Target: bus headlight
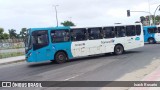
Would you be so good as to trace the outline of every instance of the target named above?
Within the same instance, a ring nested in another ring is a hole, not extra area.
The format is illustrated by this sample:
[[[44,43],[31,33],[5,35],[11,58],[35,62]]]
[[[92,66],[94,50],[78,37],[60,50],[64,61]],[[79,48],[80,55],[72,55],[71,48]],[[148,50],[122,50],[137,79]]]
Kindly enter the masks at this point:
[[[29,57],[33,54],[31,53],[29,53],[28,56]]]

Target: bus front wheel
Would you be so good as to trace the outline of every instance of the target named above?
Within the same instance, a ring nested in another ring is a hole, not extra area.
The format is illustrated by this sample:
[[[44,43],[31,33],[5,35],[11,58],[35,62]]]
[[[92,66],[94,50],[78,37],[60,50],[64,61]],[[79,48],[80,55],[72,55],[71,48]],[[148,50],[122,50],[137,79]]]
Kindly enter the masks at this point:
[[[54,61],[59,64],[64,63],[66,62],[67,58],[66,54],[63,52],[58,52],[55,56],[55,60]]]
[[[153,44],[154,43],[154,39],[153,38],[149,38],[148,40],[149,44]]]
[[[123,54],[124,50],[123,46],[121,45],[116,45],[114,49],[114,54],[119,55]]]

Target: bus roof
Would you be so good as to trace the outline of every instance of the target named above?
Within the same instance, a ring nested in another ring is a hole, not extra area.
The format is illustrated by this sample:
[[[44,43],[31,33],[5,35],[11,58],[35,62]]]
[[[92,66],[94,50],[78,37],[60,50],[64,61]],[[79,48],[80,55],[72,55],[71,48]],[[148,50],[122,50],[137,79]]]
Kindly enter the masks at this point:
[[[144,26],[144,28],[146,28],[157,27],[154,25],[152,26]]]
[[[133,24],[116,24],[103,26],[91,26],[85,27],[87,26],[82,27],[81,25],[81,27],[77,26],[68,27],[62,26],[57,27],[53,27],[39,28],[31,28],[29,29],[32,33],[32,31],[41,30],[61,30],[68,29],[81,28],[88,28],[101,27],[111,27],[118,26],[122,26],[127,25],[125,26],[130,25],[143,25],[140,23],[135,23]]]
[[[110,25],[98,26],[74,26],[69,28],[74,28],[72,29],[77,28],[88,28],[101,27],[109,27],[122,26],[135,25],[143,25],[140,23],[135,23],[131,24],[114,24]]]
[[[30,28],[29,30],[33,31],[40,30],[52,30],[56,29],[57,30],[66,29],[70,29],[70,27],[47,27],[45,28]]]

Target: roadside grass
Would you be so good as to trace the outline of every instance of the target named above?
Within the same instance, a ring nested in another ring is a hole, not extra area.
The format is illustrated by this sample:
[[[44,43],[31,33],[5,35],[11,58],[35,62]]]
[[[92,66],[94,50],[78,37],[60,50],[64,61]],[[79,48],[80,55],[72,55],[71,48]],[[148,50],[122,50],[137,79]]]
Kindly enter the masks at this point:
[[[13,57],[17,56],[21,56],[24,55],[24,52],[13,52],[11,53],[0,53],[0,59],[5,58]]]

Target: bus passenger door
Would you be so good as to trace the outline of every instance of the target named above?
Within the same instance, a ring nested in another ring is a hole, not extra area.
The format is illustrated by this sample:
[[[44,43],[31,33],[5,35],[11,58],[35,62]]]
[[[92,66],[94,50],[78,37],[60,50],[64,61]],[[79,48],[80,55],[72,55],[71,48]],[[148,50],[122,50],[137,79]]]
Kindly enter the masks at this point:
[[[35,55],[36,58],[35,58],[38,63],[40,61],[51,60],[51,54],[50,56],[51,52],[51,48],[49,44],[48,33],[48,31],[46,30],[41,31],[43,30],[39,31],[34,31],[32,35],[33,37],[33,48]]]

